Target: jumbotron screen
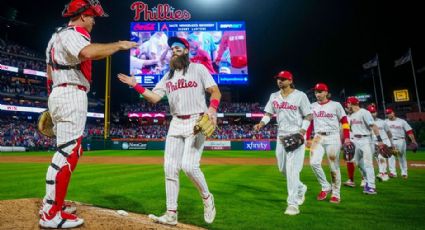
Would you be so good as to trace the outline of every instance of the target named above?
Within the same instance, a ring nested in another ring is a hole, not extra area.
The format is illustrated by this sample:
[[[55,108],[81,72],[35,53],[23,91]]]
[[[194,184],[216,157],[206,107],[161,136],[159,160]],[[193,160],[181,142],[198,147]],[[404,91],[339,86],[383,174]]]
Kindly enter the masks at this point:
[[[212,75],[217,83],[223,85],[248,84],[248,65],[246,43],[246,39],[245,22],[241,21],[211,22],[186,22],[132,22],[130,30],[132,41],[136,41],[139,45],[130,51],[130,73],[135,75],[138,82],[147,87],[153,87],[169,70],[169,62],[172,55],[171,50],[168,46],[167,41],[168,37],[173,36],[182,37],[188,40],[190,45],[189,56],[192,62],[203,64]]]

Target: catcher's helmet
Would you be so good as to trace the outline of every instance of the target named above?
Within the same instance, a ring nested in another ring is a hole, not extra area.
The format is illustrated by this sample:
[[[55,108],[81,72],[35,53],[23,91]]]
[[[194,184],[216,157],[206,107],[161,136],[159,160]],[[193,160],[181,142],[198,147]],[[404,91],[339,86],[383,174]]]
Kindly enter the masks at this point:
[[[65,5],[65,9],[63,10],[62,15],[64,17],[73,17],[81,14],[98,17],[108,17],[109,15],[105,13],[99,1],[97,0],[72,0],[69,4]]]

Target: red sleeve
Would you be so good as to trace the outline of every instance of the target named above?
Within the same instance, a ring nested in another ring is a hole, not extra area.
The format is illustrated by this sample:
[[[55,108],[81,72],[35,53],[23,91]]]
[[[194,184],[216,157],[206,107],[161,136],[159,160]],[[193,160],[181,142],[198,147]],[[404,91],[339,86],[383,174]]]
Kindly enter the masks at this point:
[[[311,135],[313,131],[314,127],[314,121],[313,119],[310,123],[310,124],[306,132],[306,139],[309,140],[311,139]]]
[[[406,132],[408,135],[414,135],[413,130],[410,130]]]
[[[340,121],[343,127],[343,135],[345,139],[350,139],[350,131],[347,117],[345,116],[343,117],[342,117]]]

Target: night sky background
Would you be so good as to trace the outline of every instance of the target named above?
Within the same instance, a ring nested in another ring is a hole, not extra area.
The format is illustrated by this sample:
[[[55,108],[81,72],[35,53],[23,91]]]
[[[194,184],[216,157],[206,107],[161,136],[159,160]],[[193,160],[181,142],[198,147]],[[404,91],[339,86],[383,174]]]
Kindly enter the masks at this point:
[[[224,90],[232,90],[233,101],[266,103],[271,92],[277,90],[276,81],[271,77],[283,69],[293,71],[296,88],[306,91],[312,88],[317,82],[326,82],[330,87],[331,93],[338,99],[341,92],[344,88],[347,96],[362,92],[373,94],[373,86],[370,71],[363,70],[362,64],[373,58],[375,54],[379,54],[382,77],[386,101],[393,102],[392,90],[397,89],[410,88],[411,101],[416,101],[410,62],[394,69],[394,60],[399,58],[411,48],[416,71],[421,100],[425,100],[425,71],[419,71],[425,67],[425,1],[362,1],[264,0],[260,1],[254,0],[166,0],[162,1],[143,1],[151,8],[160,3],[167,3],[178,9],[185,9],[189,11],[194,21],[239,20],[246,21],[249,77],[250,85],[242,86],[220,87]],[[60,16],[64,6],[68,1],[59,0],[53,1],[49,0],[29,1],[2,0],[0,14],[4,16],[8,8],[12,7],[18,10],[16,20],[30,24],[25,26],[0,27],[2,39],[6,36],[11,40],[43,53],[54,28],[68,22]],[[92,42],[110,42],[129,39],[129,26],[135,14],[129,7],[134,1],[122,0],[108,1],[104,0],[101,4],[110,17],[96,19],[96,24],[92,33]],[[134,102],[139,100],[137,94],[120,83],[115,77],[118,72],[128,73],[129,52],[121,52],[112,57],[112,105],[116,106],[123,102]],[[94,77],[93,90],[99,98],[104,96],[104,61],[99,61],[94,64]]]

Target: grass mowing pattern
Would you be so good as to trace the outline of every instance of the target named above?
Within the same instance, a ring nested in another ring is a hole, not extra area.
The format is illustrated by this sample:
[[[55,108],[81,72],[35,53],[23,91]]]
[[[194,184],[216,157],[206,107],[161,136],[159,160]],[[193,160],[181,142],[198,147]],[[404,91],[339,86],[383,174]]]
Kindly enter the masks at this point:
[[[179,198],[179,221],[213,229],[378,229],[422,229],[425,216],[423,209],[425,202],[425,169],[409,169],[409,180],[403,180],[399,178],[377,184],[378,195],[374,196],[363,195],[360,188],[342,188],[342,203],[337,205],[324,201],[318,202],[315,198],[320,189],[319,185],[309,166],[304,166],[301,177],[308,187],[306,202],[300,209],[302,215],[291,217],[283,214],[286,203],[286,182],[275,166],[246,166],[209,165],[202,167],[210,187],[215,196],[218,217],[212,225],[205,224],[203,220],[203,208],[201,200],[196,189],[182,172],[181,177],[181,188]],[[67,199],[89,203],[102,207],[125,210],[146,214],[150,213],[161,214],[165,209],[165,190],[163,169],[161,165],[126,165],[80,164],[74,172],[69,189]],[[11,199],[40,197],[44,196],[44,182],[48,161],[46,164],[26,163],[22,164],[0,163],[0,199]],[[342,167],[342,179],[346,178],[346,168]],[[356,169],[357,184],[359,184],[359,173]]]

